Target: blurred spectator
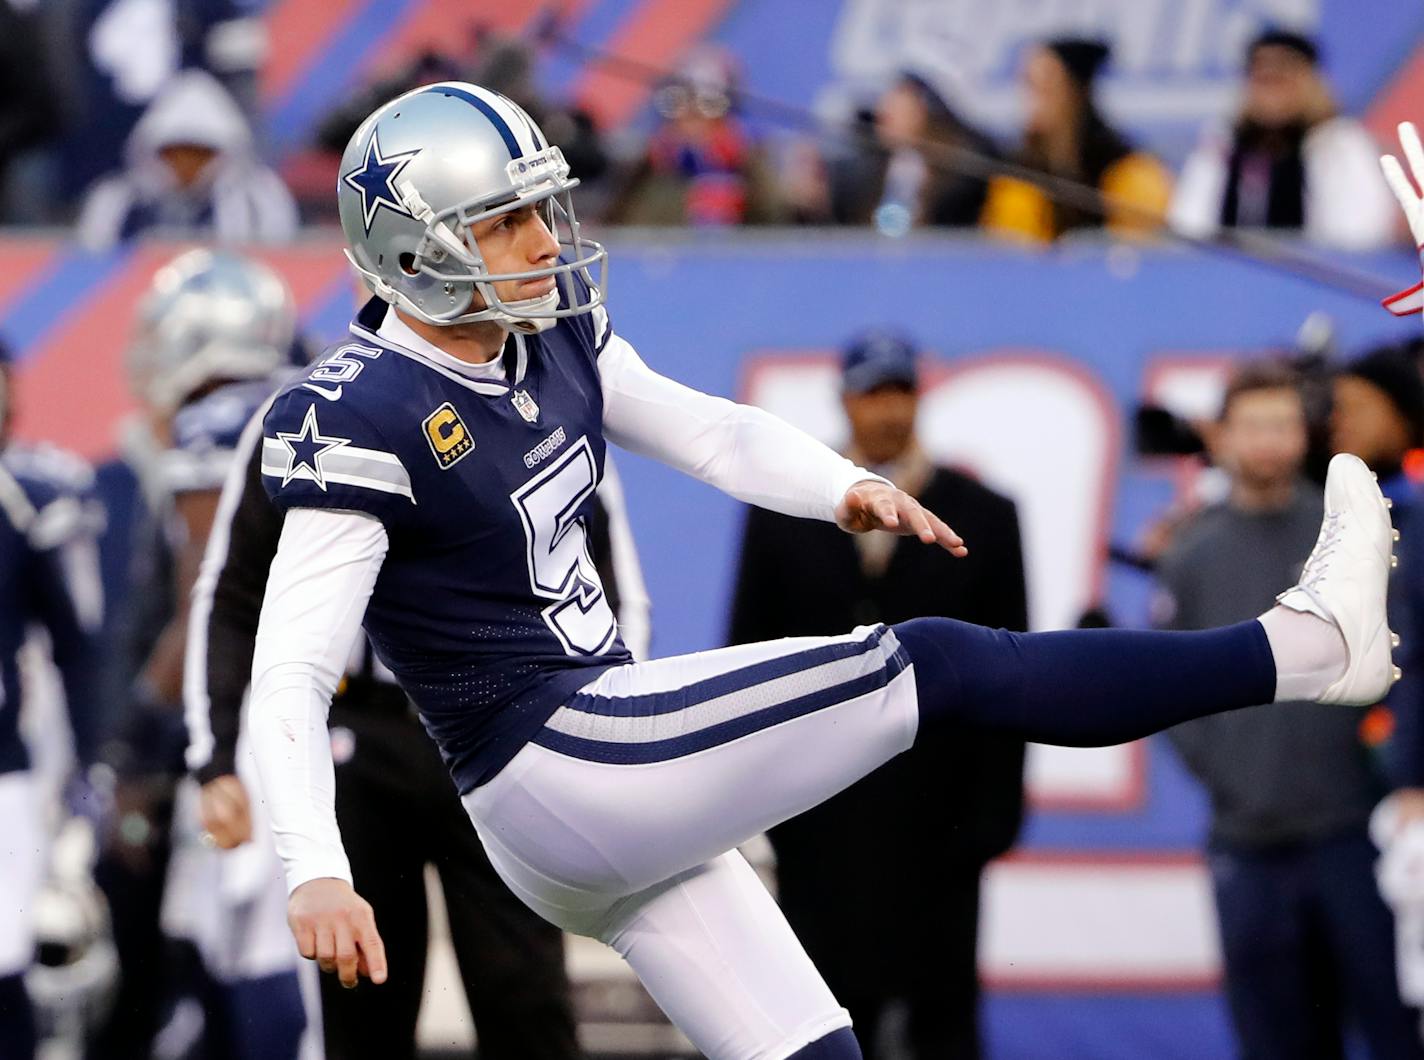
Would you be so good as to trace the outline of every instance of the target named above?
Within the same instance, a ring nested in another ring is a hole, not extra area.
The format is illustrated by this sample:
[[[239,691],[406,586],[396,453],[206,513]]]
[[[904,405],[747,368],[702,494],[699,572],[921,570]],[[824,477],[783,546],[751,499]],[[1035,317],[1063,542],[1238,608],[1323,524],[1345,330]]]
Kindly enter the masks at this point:
[[[1247,48],[1244,93],[1240,109],[1230,130],[1211,129],[1185,164],[1170,213],[1171,225],[1187,234],[1206,237],[1222,229],[1254,227],[1298,231],[1311,241],[1344,249],[1366,249],[1395,242],[1398,222],[1397,209],[1379,170],[1377,145],[1358,121],[1339,114],[1329,87],[1320,70],[1316,42],[1294,33],[1271,29],[1258,36]]]
[[[92,249],[106,248],[146,233],[213,238],[226,243],[275,242],[293,237],[299,221],[291,195],[279,177],[257,159],[248,122],[228,92],[208,72],[189,69],[175,76],[153,101],[128,138],[125,170],[100,181],[87,195],[78,223],[79,240]]]
[[[620,184],[606,216],[611,223],[635,225],[671,225],[722,226],[773,222],[782,218],[782,209],[767,162],[760,148],[736,116],[738,80],[733,58],[719,49],[707,48],[696,51],[676,75],[658,88],[654,100],[662,122],[651,136],[643,156]]]
[[[1334,378],[1330,429],[1331,451],[1351,453],[1361,458],[1377,476],[1382,491],[1396,506],[1396,522],[1410,506],[1415,490],[1403,471],[1407,453],[1424,443],[1424,384],[1417,364],[1408,347],[1384,345],[1347,364]]]
[[[1094,83],[1111,55],[1107,45],[1096,40],[1056,39],[1030,51],[1022,74],[1027,103],[1023,144],[1013,161],[1044,174],[1073,181],[1099,192],[1102,208],[1095,210],[1054,200],[1035,184],[1009,177],[992,179],[982,225],[991,232],[1043,241],[1053,240],[1071,230],[1106,226],[1120,234],[1139,234],[1159,227],[1170,197],[1171,177],[1156,157],[1134,148],[1124,136],[1108,124],[1098,108]]]
[[[233,95],[254,129],[258,127],[257,73],[268,53],[263,0],[54,0],[34,5],[45,24],[45,45],[50,51],[49,66],[61,74],[58,86],[66,119],[62,140],[28,179],[42,178],[53,216],[68,218],[91,184],[123,165],[124,143],[145,110],[180,70],[195,68],[210,71]]]
[[[527,42],[487,32],[478,25],[469,33],[468,55],[427,50],[415,57],[411,63],[350,96],[344,103],[323,118],[316,135],[316,145],[326,157],[320,166],[310,159],[292,168],[301,177],[296,182],[305,210],[310,198],[312,214],[334,212],[336,202],[330,191],[336,163],[361,121],[381,104],[405,92],[432,83],[451,80],[469,81],[506,95],[527,111],[551,142],[559,146],[574,176],[582,182],[580,216],[597,215],[597,186],[610,166],[602,138],[586,110],[555,107],[540,94],[533,80],[534,55]],[[590,191],[594,192],[594,202],[584,207]]]
[[[983,178],[966,174],[956,167],[955,150],[962,149],[993,157],[997,151],[988,137],[965,121],[926,77],[906,70],[878,99],[874,111],[858,115],[857,146],[848,156],[832,161],[829,172],[831,209],[835,220],[848,223],[873,223],[885,234],[901,234],[916,226],[968,227],[977,224],[987,189]]]
[[[1243,1056],[1254,1058],[1341,1056],[1346,1019],[1356,1022],[1376,1057],[1423,1058],[1417,1019],[1399,1001],[1395,975],[1393,922],[1374,885],[1374,848],[1367,834],[1369,815],[1385,788],[1376,763],[1361,740],[1359,714],[1310,703],[1287,703],[1270,711],[1240,710],[1184,724],[1170,734],[1188,767],[1207,789],[1212,805],[1208,863],[1213,879],[1224,960],[1226,992]],[[1277,592],[1294,581],[1317,536],[1322,510],[1321,493],[1301,476],[1307,445],[1306,418],[1295,372],[1270,362],[1244,366],[1228,386],[1212,444],[1217,462],[1231,477],[1228,499],[1205,508],[1181,529],[1160,565],[1159,621],[1170,629],[1200,629],[1249,619],[1269,608]]]
[[[19,193],[10,185],[14,164],[21,153],[56,138],[60,131],[61,110],[55,77],[47,56],[38,15],[30,5],[21,5],[14,0],[0,0],[0,221],[8,222],[36,211],[14,202]]]
[[[836,997],[850,1011],[865,1057],[958,1060],[979,1056],[976,957],[981,870],[1015,840],[1022,812],[1023,742],[1009,737],[961,727],[921,731],[914,747],[845,791],[769,833],[777,855],[779,898],[788,920]],[[870,333],[849,346],[843,367],[843,402],[851,427],[850,457],[918,497],[930,510],[954,512],[956,529],[975,545],[966,559],[882,532],[851,536],[833,527],[753,508],[748,515],[730,625],[731,643],[748,643],[922,616],[942,616],[1018,630],[1027,628],[1027,601],[1018,521],[1014,504],[965,475],[933,465],[914,438],[918,399],[915,349],[894,334]],[[894,1038],[892,1009],[905,1014],[904,1049],[882,1048],[881,1039]],[[865,919],[867,909],[875,909],[874,927],[847,928]]]

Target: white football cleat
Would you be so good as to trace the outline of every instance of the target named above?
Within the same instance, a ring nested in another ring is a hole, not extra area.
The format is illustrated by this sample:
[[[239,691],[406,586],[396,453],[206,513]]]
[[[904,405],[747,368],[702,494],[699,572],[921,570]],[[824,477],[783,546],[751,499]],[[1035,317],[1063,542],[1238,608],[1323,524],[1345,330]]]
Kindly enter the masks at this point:
[[[1395,637],[1388,628],[1386,609],[1387,586],[1393,562],[1392,543],[1395,538],[1387,504],[1366,464],[1354,455],[1339,454],[1330,461],[1324,493],[1325,513],[1320,535],[1304,567],[1298,584],[1276,598],[1279,605],[1296,611],[1310,613],[1334,624],[1343,636],[1347,652],[1346,671],[1318,697],[1318,702],[1360,706],[1373,705],[1382,700],[1399,674],[1390,655]]]

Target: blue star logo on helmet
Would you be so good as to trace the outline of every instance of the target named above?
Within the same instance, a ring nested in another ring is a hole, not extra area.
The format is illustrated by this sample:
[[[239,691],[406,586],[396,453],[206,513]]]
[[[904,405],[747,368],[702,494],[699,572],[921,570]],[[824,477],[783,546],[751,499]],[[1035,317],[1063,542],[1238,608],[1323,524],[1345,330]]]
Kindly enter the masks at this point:
[[[383,206],[405,217],[413,217],[395,189],[395,181],[405,167],[421,151],[419,149],[387,156],[382,154],[377,133],[373,132],[362,167],[342,175],[342,182],[361,194],[364,228],[369,236],[377,211]]]

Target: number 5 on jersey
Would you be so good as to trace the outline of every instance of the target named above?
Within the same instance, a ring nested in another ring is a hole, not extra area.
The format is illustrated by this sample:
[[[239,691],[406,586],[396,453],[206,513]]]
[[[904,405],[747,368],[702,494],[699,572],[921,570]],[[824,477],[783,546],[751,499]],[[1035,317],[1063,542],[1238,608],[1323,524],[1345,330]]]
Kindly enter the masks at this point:
[[[596,490],[597,478],[595,459],[587,437],[579,439],[559,461],[544,470],[511,496],[525,529],[531,589],[539,596],[555,601],[542,610],[542,617],[569,654],[599,654],[612,645],[616,632],[614,618],[587,547],[585,527],[578,513],[585,500]]]

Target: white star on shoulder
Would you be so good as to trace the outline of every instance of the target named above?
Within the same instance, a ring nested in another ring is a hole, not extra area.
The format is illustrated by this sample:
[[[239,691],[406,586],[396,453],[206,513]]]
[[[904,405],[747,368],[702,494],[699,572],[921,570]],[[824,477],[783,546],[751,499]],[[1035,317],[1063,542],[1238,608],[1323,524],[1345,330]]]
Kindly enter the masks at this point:
[[[309,478],[324,492],[327,488],[320,460],[325,454],[350,442],[348,438],[321,435],[316,416],[316,405],[308,406],[300,433],[277,432],[277,437],[288,449],[288,460],[282,483],[284,487],[295,478]]]

